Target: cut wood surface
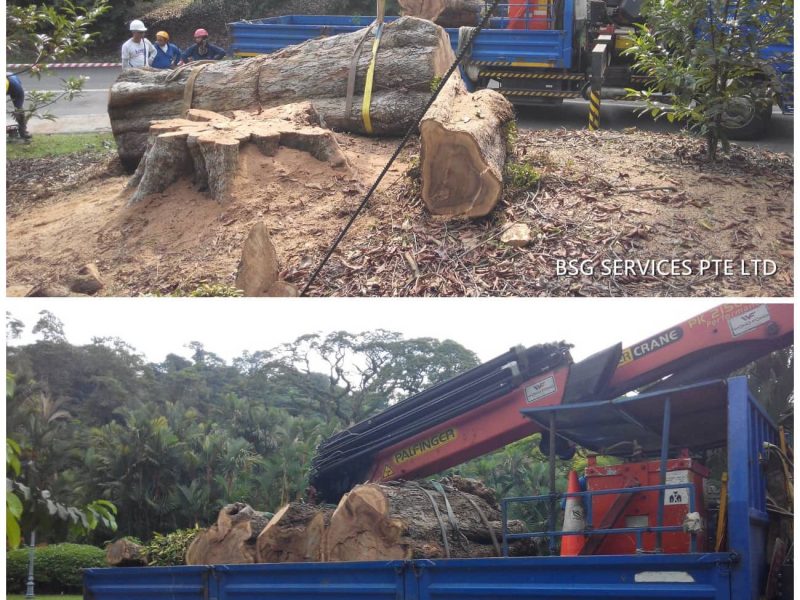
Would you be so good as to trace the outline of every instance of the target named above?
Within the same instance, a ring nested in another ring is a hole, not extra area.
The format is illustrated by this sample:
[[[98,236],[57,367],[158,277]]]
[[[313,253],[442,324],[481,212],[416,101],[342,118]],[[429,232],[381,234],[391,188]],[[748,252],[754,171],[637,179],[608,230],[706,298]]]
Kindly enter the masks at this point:
[[[483,499],[448,486],[443,487],[458,529],[450,521],[445,497],[427,484],[406,483],[360,485],[344,496],[331,517],[327,535],[327,561],[400,560],[418,558],[443,558],[447,556],[442,529],[446,532],[451,557],[483,557],[496,555],[490,527],[498,541],[502,536],[501,515],[496,505],[491,505]],[[509,526],[512,531],[521,531],[524,526],[520,521],[510,521]],[[432,495],[440,516],[434,510],[432,501],[426,490]],[[485,525],[481,512],[491,527]]]
[[[368,67],[371,60],[372,32],[365,40],[357,62],[355,91],[352,114],[344,115],[349,69],[356,49],[364,37],[364,30],[313,40],[268,55],[195,67],[169,72],[134,69],[124,70],[110,90],[109,114],[120,157],[124,165],[132,171],[146,151],[150,123],[155,120],[182,118],[190,108],[221,112],[240,110],[256,112],[264,109],[308,100],[312,101],[325,126],[352,132],[365,132],[361,116],[362,97]],[[378,134],[399,134],[405,132],[428,100],[433,82],[444,74],[455,58],[446,31],[429,21],[411,17],[403,17],[386,26],[377,59],[370,114],[374,132]]]
[[[464,26],[477,26],[480,20],[484,6],[484,0],[398,0],[405,16],[412,16],[430,20],[443,27],[452,28]]]
[[[114,541],[106,547],[106,561],[110,567],[145,566],[147,563],[147,553],[145,548],[125,538]]]
[[[128,189],[136,188],[128,203],[133,204],[152,194],[165,191],[167,187],[183,176],[191,176],[197,188],[208,193],[220,203],[228,200],[238,171],[240,147],[251,142],[264,156],[273,156],[280,146],[308,152],[311,156],[334,167],[346,167],[348,163],[331,131],[321,128],[319,116],[310,102],[275,107],[255,114],[235,110],[229,117],[211,111],[191,109],[185,119],[171,119],[154,122],[149,129],[149,137],[144,156],[128,184]]]
[[[235,503],[226,506],[219,512],[217,522],[206,530],[199,533],[192,542],[186,552],[186,565],[237,564],[255,562],[257,538],[270,519],[270,514],[256,511],[251,507],[243,503]]]
[[[304,503],[294,502],[279,509],[258,537],[256,561],[262,563],[299,562],[322,562],[326,561],[325,536],[333,509],[329,507],[322,507]]]
[[[481,217],[489,213],[500,199],[503,188],[503,174],[507,152],[506,126],[514,117],[513,106],[500,94],[491,90],[482,90],[470,95],[457,72],[448,79],[436,101],[425,115],[420,124],[422,197],[428,209],[435,215]]]

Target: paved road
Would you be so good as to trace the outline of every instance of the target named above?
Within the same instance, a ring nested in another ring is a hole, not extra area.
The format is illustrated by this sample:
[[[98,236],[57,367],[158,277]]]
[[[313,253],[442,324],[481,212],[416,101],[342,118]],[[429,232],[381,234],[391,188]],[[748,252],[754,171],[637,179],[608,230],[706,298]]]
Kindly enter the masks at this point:
[[[567,100],[561,105],[549,105],[518,107],[518,123],[521,128],[530,129],[556,129],[561,128],[576,129],[586,127],[588,123],[588,102],[581,100]],[[605,101],[601,107],[601,127],[617,131],[632,127],[647,131],[672,132],[680,131],[680,125],[670,123],[664,119],[655,121],[649,116],[637,117],[642,105],[638,103],[622,101]],[[773,113],[768,136],[761,140],[753,142],[736,142],[743,145],[763,147],[773,151],[793,154],[793,116],[781,114],[780,110],[776,108]]]
[[[51,74],[40,79],[27,75],[23,75],[23,84],[27,89],[48,90],[58,89],[59,79],[81,75],[89,77],[84,87],[85,93],[71,102],[59,102],[51,111],[60,118],[54,122],[35,120],[30,125],[34,133],[68,132],[110,130],[110,125],[106,110],[108,90],[120,72],[120,68],[91,68],[79,69],[57,69]],[[519,107],[519,127],[527,129],[549,129],[562,128],[577,129],[586,127],[588,119],[588,104],[581,100],[569,100],[560,105],[553,106]],[[636,117],[637,104],[629,102],[605,102],[602,107],[601,122],[603,128],[618,130],[634,127],[649,131],[678,131],[680,127],[661,120],[654,122],[651,117]],[[793,117],[783,115],[776,109],[772,119],[769,136],[758,142],[740,142],[749,145],[759,145],[777,152],[793,153]]]

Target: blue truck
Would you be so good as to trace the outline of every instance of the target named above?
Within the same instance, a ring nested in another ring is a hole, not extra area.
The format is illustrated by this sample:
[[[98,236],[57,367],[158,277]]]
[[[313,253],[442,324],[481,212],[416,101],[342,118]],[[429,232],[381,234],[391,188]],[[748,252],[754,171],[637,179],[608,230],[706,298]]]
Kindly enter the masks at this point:
[[[634,23],[639,22],[643,0],[518,0],[499,4],[498,16],[491,18],[476,40],[462,67],[465,80],[475,88],[491,88],[502,94],[515,104],[554,104],[573,98],[590,99],[590,128],[595,128],[601,100],[621,100],[627,95],[626,88],[642,89],[647,78],[635,72],[630,57],[622,54],[628,46]],[[355,31],[373,23],[373,17],[291,15],[229,24],[233,55],[245,57],[268,53],[315,38]],[[773,108],[745,101],[736,105],[725,118],[730,139],[756,139],[766,132]],[[778,106],[784,114],[793,114],[793,45],[771,46],[764,54],[781,85],[772,91]],[[454,50],[460,49],[473,27],[447,28]]]
[[[771,530],[767,451],[780,445],[779,430],[750,391],[745,376],[726,379],[714,379],[606,401],[529,408],[528,418],[549,425],[570,439],[589,448],[634,436],[645,445],[718,452],[728,465],[727,500],[716,500],[721,508],[707,515],[709,531],[670,533],[694,542],[682,552],[653,552],[644,550],[628,554],[583,556],[548,556],[340,563],[267,564],[90,569],[84,573],[84,600],[252,600],[268,598],[279,600],[363,599],[368,600],[494,600],[634,598],[736,600],[767,598],[792,598],[791,569]],[[607,537],[654,536],[671,529],[654,527],[603,531],[597,522],[593,533]],[[503,529],[503,548],[510,540],[528,535],[555,539],[571,532],[555,531],[511,535]],[[513,503],[554,501],[553,496],[504,499],[504,515]],[[581,492],[588,503],[600,502],[600,492]],[[702,551],[700,538],[726,540],[720,545],[706,544]],[[694,487],[693,481],[656,487]],[[599,423],[617,423],[613,430],[598,428]],[[628,488],[603,491],[620,494],[636,491]],[[713,531],[717,522],[724,530],[724,537]],[[666,444],[659,434],[668,431]]]

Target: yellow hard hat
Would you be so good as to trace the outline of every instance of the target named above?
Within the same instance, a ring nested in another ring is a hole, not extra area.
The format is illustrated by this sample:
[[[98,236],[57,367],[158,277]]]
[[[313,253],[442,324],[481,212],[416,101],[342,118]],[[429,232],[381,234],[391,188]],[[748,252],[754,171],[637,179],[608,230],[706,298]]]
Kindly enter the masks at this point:
[[[168,42],[170,38],[168,33],[165,31],[160,31],[156,33],[156,37],[164,37]]]

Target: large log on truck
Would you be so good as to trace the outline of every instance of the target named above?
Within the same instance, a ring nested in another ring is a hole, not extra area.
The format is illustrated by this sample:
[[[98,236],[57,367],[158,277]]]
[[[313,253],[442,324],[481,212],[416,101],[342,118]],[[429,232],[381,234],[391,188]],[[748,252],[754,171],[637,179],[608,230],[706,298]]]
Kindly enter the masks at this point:
[[[507,155],[507,125],[514,117],[513,105],[500,94],[491,90],[480,90],[473,94],[468,92],[459,74],[455,71],[446,82],[436,101],[427,112],[420,123],[422,197],[430,212],[437,215],[479,217],[484,216],[492,210],[502,195],[504,167]]]
[[[183,118],[191,108],[223,113],[236,110],[256,112],[286,104],[311,101],[324,127],[359,133],[365,132],[362,116],[362,103],[374,32],[359,31],[313,40],[267,55],[246,59],[191,66],[173,71],[158,71],[131,69],[123,71],[111,88],[108,109],[113,131],[122,163],[131,170],[137,166],[147,147],[148,134],[152,121]],[[402,134],[411,126],[430,97],[432,85],[443,75],[455,58],[446,31],[429,21],[410,17],[403,17],[385,26],[377,58],[370,113],[374,134]],[[350,66],[357,55],[355,92],[349,114],[345,114]]]
[[[502,539],[501,514],[496,506],[479,497],[446,485],[439,491],[426,482],[392,483],[359,485],[343,497],[331,517],[327,533],[327,560],[331,562],[458,557],[486,557],[499,555],[494,542]],[[519,532],[525,528],[520,521],[510,521],[510,531]]]
[[[331,515],[333,511],[332,507],[319,506],[295,501],[278,510],[259,536],[257,541],[256,562],[265,563],[298,562],[326,562],[325,538]]]
[[[485,0],[398,0],[405,16],[412,16],[430,20],[443,27],[450,28],[465,26],[477,26],[481,18]]]
[[[256,543],[258,536],[270,520],[271,514],[259,512],[244,503],[236,503],[223,507],[218,514],[217,522],[197,535],[188,548],[186,554],[186,565],[236,564],[254,563],[256,555]]]

